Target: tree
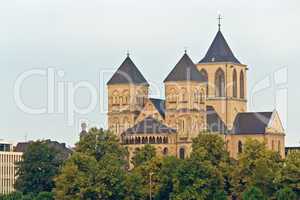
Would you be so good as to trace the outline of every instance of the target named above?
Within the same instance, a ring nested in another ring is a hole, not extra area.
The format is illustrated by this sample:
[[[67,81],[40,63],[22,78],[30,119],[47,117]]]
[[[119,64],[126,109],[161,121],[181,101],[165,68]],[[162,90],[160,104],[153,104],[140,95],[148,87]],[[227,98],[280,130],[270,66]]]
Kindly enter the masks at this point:
[[[248,139],[244,146],[244,151],[239,156],[235,170],[232,173],[232,182],[234,194],[240,198],[242,194],[247,188],[255,187],[260,188],[261,192],[266,195],[270,197],[274,195],[277,190],[279,186],[279,182],[280,172],[283,166],[283,163],[278,153],[266,149],[266,145],[256,140]]]
[[[294,191],[296,192],[298,198],[300,198],[300,152],[290,152],[287,157],[285,161],[285,164],[282,170],[282,178],[281,183],[285,186],[290,188]]]
[[[177,169],[173,178],[171,188],[172,186],[172,190],[170,194],[171,199],[177,200],[178,199],[188,199],[192,200],[197,199],[215,199],[222,200],[227,198],[226,187],[228,180],[228,170],[230,162],[228,154],[225,148],[224,140],[217,134],[211,134],[203,133],[196,137],[193,141],[192,148],[192,152],[189,158],[183,161],[181,165]]]
[[[150,160],[143,163],[135,167],[129,172],[127,176],[126,187],[126,192],[125,199],[128,200],[132,200],[141,199],[139,200],[149,199],[150,194],[150,185],[151,187],[151,192],[153,199],[157,199],[156,196],[158,192],[160,185],[160,174],[162,163],[162,158],[158,157],[155,157]],[[151,180],[151,185],[150,182],[150,178]]]
[[[178,170],[181,168],[184,161],[175,157],[171,156],[168,156],[164,157],[161,163],[160,169],[157,173],[157,176],[159,180],[158,188],[157,193],[154,198],[158,200],[163,199],[170,199],[170,195],[173,191],[174,187],[174,183],[173,181],[177,176]]]
[[[295,200],[297,199],[297,195],[289,188],[286,187],[280,190],[276,193],[276,200]]]
[[[251,187],[247,189],[246,190],[243,194],[243,200],[266,200],[266,198],[260,189],[255,187]]]
[[[133,165],[137,167],[138,166],[148,161],[149,161],[156,156],[156,154],[155,147],[152,146],[148,144],[149,145],[146,145],[140,149],[136,151],[134,157],[133,155],[132,161]]]
[[[3,195],[1,196],[0,194],[0,200],[23,200],[22,196],[23,198],[23,196],[21,192],[14,192],[12,193],[7,195]]]
[[[220,134],[213,134],[204,132],[204,133],[199,134],[196,138],[193,139],[193,142],[192,146],[193,152],[197,151],[197,149],[201,148],[205,149],[206,153],[206,159],[210,161],[213,165],[217,166],[224,162],[228,161],[229,157],[227,150],[225,148],[225,143],[223,138],[221,138]]]
[[[58,174],[59,168],[63,161],[59,159],[59,152],[48,146],[46,142],[42,141],[35,141],[37,142],[30,143],[26,151],[24,152],[22,161],[17,164],[17,169],[18,167],[17,174],[18,178],[17,178],[15,186],[17,190],[22,192],[22,193],[26,194],[30,193],[37,194],[44,191],[51,192],[54,187],[54,182],[53,178]]]
[[[38,194],[37,197],[34,198],[34,200],[54,200],[53,193],[49,192],[42,192]]]
[[[66,162],[62,168],[59,175],[55,179],[56,183],[56,187],[54,191],[55,195],[55,199],[61,200],[86,199],[95,200],[124,199],[125,187],[125,178],[126,160],[127,152],[120,144],[116,137],[112,133],[94,128],[92,128],[86,135],[81,138],[80,142],[76,145],[75,152]]]

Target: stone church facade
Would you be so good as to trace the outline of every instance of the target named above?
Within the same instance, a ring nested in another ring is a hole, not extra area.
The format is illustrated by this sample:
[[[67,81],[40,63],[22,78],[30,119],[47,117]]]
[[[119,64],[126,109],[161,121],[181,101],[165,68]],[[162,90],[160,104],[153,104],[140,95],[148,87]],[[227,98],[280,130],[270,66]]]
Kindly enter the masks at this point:
[[[236,158],[239,153],[243,151],[243,146],[247,138],[252,138],[266,142],[267,148],[277,151],[284,157],[285,137],[284,131],[277,111],[265,112],[247,112],[247,75],[248,67],[237,59],[231,50],[222,33],[219,29],[205,56],[198,63],[194,63],[186,52],[167,76],[164,81],[165,91],[165,99],[156,99],[149,97],[149,84],[132,60],[128,55],[124,61],[107,83],[108,93],[108,128],[117,135],[121,143],[127,146],[131,157],[133,156],[135,151],[146,144],[150,144],[155,147],[158,155],[173,155],[183,159],[190,155],[192,139],[204,132],[209,132],[213,134],[218,134],[225,140],[226,148],[232,157]]]

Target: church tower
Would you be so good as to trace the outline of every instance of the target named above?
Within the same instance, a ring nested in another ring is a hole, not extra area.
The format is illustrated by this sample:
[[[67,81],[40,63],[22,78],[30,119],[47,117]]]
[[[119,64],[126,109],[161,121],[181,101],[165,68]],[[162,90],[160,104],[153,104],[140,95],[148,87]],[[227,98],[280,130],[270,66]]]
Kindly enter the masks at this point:
[[[216,112],[224,122],[228,129],[231,129],[235,118],[238,112],[247,112],[247,96],[246,98],[247,91],[247,66],[241,63],[234,55],[226,41],[220,29],[220,23],[219,25],[219,29],[216,35],[205,56],[197,65],[197,67],[201,74],[206,78],[207,82],[207,106],[213,107]]]
[[[173,128],[177,129],[178,137],[178,142],[182,142],[191,141],[191,139],[199,134],[202,130],[206,129],[205,101],[206,87],[206,81],[202,74],[198,71],[195,65],[188,55],[185,53],[169,74],[164,81],[165,85],[165,90],[166,104],[165,102],[166,114],[165,121],[167,125]]]
[[[131,59],[128,54],[126,58],[121,65],[113,75],[111,79],[107,82],[108,92],[108,125],[109,129],[113,132],[119,137],[122,132],[128,128],[133,126],[137,117],[144,106],[145,102],[148,97],[148,92],[149,84],[141,73]]]

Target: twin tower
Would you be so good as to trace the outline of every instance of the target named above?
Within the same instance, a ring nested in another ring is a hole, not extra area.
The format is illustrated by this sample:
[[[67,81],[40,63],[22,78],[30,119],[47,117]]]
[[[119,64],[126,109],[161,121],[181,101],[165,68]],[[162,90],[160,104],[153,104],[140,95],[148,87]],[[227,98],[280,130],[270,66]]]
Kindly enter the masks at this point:
[[[147,135],[147,129],[156,128],[157,123],[161,124],[165,127],[175,130],[180,138],[184,141],[188,141],[203,131],[209,130],[214,132],[226,131],[232,129],[235,118],[238,113],[247,111],[247,102],[246,98],[247,90],[247,66],[241,63],[234,55],[220,30],[219,29],[204,58],[195,64],[185,52],[182,57],[164,80],[165,92],[165,100],[161,99],[154,99],[149,97],[149,84],[142,74],[128,55],[124,61],[114,74],[107,84],[108,90],[108,128],[121,138],[122,133],[150,117],[154,122],[142,125]]]

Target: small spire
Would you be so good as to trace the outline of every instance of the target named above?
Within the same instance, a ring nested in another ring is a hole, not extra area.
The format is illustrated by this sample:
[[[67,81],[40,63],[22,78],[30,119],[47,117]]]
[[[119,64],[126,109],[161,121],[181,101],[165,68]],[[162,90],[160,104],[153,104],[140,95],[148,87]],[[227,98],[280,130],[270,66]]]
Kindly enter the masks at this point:
[[[128,57],[130,57],[130,53],[128,49],[126,55]]]
[[[184,47],[184,54],[187,54],[187,47]]]
[[[221,14],[219,14],[217,20],[218,18],[218,28],[220,32],[221,26],[221,21],[223,18],[222,19]]]

